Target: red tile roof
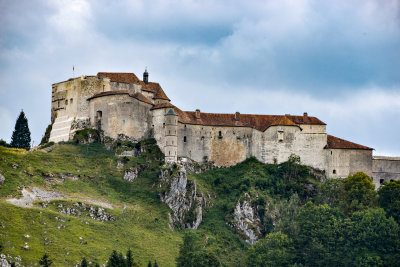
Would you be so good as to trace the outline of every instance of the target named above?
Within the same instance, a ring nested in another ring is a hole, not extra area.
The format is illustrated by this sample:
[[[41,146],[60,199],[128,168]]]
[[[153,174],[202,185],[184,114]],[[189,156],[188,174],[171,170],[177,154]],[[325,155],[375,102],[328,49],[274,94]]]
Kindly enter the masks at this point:
[[[327,135],[327,145],[324,147],[327,149],[358,149],[369,150],[373,150],[373,148],[372,148],[354,143],[331,135]]]
[[[112,95],[128,95],[140,101],[153,105],[153,103],[147,98],[142,94],[140,93],[131,94],[126,90],[122,90],[118,91],[110,91],[104,92],[94,95],[86,100],[88,100],[88,101],[95,98]]]
[[[244,114],[240,114],[240,121],[235,120],[235,114],[206,113],[200,113],[200,119],[196,119],[195,112],[187,111],[182,111],[178,109],[176,111],[179,116],[179,122],[183,123],[192,124],[206,125],[213,126],[228,126],[247,127],[251,127],[259,130],[264,131],[271,126],[279,124],[276,123],[282,123],[278,125],[293,125],[293,126],[301,124],[327,125],[315,117],[308,117],[305,119],[301,116],[296,116],[288,115],[284,116],[280,115],[264,115]],[[285,116],[287,119],[282,120]],[[291,121],[292,123],[288,122]]]
[[[163,108],[176,108],[173,104],[169,103],[160,103],[162,104],[157,104],[152,107],[151,110],[153,110]]]
[[[292,121],[285,115],[286,116],[283,116],[278,120],[271,124],[271,126],[296,126],[300,127]]]
[[[137,83],[140,81],[134,73],[116,73],[104,72],[100,72],[96,75],[100,78],[109,78],[112,82],[129,83]]]
[[[159,83],[150,82],[147,84],[141,81],[142,86],[142,90],[154,93],[154,99],[162,99],[170,101],[170,100],[166,95]]]

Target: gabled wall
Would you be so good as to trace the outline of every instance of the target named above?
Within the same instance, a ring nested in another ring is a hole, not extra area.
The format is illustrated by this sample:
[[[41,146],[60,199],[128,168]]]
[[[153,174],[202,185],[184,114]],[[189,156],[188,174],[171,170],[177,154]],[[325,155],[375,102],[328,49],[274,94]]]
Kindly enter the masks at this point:
[[[122,134],[138,140],[151,137],[152,116],[150,110],[152,105],[138,100],[126,94],[122,95],[111,95],[90,99],[90,119],[92,128],[98,128],[101,124],[101,130],[103,130],[105,135],[113,138],[117,138],[119,134]],[[101,111],[101,119],[99,115]]]

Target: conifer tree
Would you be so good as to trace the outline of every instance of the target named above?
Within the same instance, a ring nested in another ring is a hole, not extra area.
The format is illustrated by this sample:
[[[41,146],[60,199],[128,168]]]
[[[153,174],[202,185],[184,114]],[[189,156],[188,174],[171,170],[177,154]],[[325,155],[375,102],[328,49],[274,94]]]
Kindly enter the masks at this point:
[[[128,267],[132,267],[134,263],[133,260],[132,252],[130,249],[127,251],[126,258],[126,266]]]
[[[147,266],[148,267],[152,267],[152,264],[150,260]]]
[[[80,267],[87,267],[88,265],[86,258],[83,258],[81,262]]]
[[[14,131],[13,132],[10,146],[15,148],[19,148],[30,149],[31,135],[28,125],[28,121],[23,111],[22,110],[16,122]]]
[[[158,267],[157,261],[155,261],[153,265],[153,267]]]
[[[41,259],[39,261],[39,265],[44,267],[48,267],[51,266],[52,262],[49,258],[49,257],[46,252]]]

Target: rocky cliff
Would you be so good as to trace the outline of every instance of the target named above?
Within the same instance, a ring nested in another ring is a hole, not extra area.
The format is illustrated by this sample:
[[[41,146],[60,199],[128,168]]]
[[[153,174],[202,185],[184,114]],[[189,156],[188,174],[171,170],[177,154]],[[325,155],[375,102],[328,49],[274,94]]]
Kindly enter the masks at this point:
[[[195,180],[188,180],[186,176],[186,169],[181,165],[174,165],[173,167],[165,169],[161,171],[159,189],[160,187],[160,199],[169,206],[172,211],[169,215],[170,227],[172,230],[176,227],[180,228],[197,229],[202,221],[203,211],[209,204],[208,201],[210,197],[206,198],[202,193],[197,190],[197,186]]]

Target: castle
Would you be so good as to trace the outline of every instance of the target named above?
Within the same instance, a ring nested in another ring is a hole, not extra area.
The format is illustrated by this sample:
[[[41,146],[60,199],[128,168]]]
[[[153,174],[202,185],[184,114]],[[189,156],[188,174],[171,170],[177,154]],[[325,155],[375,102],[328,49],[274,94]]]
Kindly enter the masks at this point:
[[[76,130],[87,128],[103,129],[104,135],[115,139],[122,138],[137,140],[152,137],[156,139],[158,145],[165,155],[166,162],[176,162],[178,158],[190,158],[198,162],[211,161],[220,166],[231,166],[251,156],[265,163],[284,162],[293,153],[301,157],[301,163],[325,171],[328,177],[336,178],[345,177],[361,170],[372,177],[375,184],[379,186],[382,182],[400,178],[400,158],[390,157],[373,157],[372,148],[341,139],[326,133],[326,124],[317,118],[305,113],[301,116],[287,115],[257,115],[236,113],[232,114],[204,113],[199,110],[191,111],[184,111],[173,105],[159,84],[149,81],[149,75],[146,69],[141,80],[133,73],[116,73],[100,72],[95,76],[82,76],[52,85],[51,121],[53,125],[49,141],[59,142],[71,140]]]

